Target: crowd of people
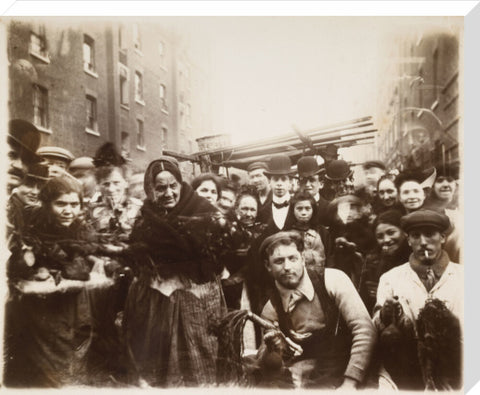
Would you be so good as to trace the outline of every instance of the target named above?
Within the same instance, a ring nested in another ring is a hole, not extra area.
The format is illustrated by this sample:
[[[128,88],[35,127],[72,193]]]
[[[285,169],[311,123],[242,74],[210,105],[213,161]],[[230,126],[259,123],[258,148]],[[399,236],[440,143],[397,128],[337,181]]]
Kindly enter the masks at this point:
[[[458,167],[445,163],[426,169],[388,170],[383,162],[374,159],[363,164],[363,185],[354,182],[355,172],[347,161],[333,157],[319,165],[315,156],[302,156],[293,168],[290,157],[282,153],[248,164],[247,181],[204,172],[187,183],[176,159],[164,155],[151,162],[143,173],[132,174],[129,163],[110,142],[99,147],[94,157],[76,157],[62,147],[41,147],[40,132],[27,121],[13,119],[9,124],[7,243],[10,254],[7,265],[9,291],[5,312],[3,383],[8,387],[123,386],[154,387],[188,387],[230,385],[276,388],[385,388],[411,390],[454,390],[462,387],[463,313],[463,276],[458,199]]]

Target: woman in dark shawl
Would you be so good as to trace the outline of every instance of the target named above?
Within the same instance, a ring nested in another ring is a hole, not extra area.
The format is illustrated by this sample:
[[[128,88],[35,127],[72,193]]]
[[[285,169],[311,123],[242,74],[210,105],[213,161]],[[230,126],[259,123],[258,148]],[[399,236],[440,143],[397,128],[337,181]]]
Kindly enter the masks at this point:
[[[132,382],[160,387],[211,385],[215,383],[218,340],[211,330],[212,324],[216,323],[226,310],[224,298],[218,276],[222,269],[215,261],[215,251],[221,250],[222,230],[215,209],[206,199],[199,197],[189,185],[184,182],[176,160],[170,157],[164,156],[150,163],[145,173],[144,186],[147,198],[132,232],[130,251],[133,260],[136,277],[130,288],[125,308],[123,324]]]

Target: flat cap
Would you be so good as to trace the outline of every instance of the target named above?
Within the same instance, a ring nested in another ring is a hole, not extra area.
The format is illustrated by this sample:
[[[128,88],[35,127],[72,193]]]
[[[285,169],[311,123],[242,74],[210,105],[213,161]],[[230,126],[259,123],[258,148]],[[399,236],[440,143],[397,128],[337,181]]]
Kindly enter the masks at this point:
[[[257,161],[258,162],[254,162],[248,165],[247,170],[249,172],[253,171],[254,170],[261,169],[268,170],[268,167],[266,163],[265,162]]]
[[[71,152],[65,148],[59,147],[48,146],[48,147],[39,147],[36,154],[42,157],[52,157],[57,158],[63,160],[68,163],[69,163],[75,158]]]
[[[295,243],[295,244],[302,243],[303,246],[303,241],[302,237],[299,232],[291,230],[293,231],[282,231],[274,234],[266,238],[261,244],[259,248],[259,253],[262,260],[267,258],[265,255],[268,247],[277,242],[281,240],[289,241]]]
[[[94,158],[88,157],[78,157],[73,160],[70,164],[69,168],[70,172],[76,170],[85,170],[92,169],[94,168],[93,159]]]
[[[450,227],[450,223],[449,219],[446,215],[432,210],[420,209],[402,217],[401,220],[401,226],[404,231],[408,233],[412,229],[420,227],[432,227],[437,229],[442,232],[446,232]]]
[[[374,168],[378,168],[385,171],[386,170],[386,166],[385,165],[382,161],[376,160],[369,160],[371,161],[367,161],[363,164],[363,168],[366,169]]]

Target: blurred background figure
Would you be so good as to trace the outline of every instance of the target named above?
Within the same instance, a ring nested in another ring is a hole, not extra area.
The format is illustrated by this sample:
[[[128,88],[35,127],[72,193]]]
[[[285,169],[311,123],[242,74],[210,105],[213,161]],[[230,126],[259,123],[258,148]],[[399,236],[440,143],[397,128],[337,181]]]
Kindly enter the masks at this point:
[[[39,164],[35,164],[30,167],[22,182],[18,187],[13,190],[11,198],[15,197],[19,199],[23,205],[28,206],[40,206],[39,198],[39,194],[41,189],[45,183],[49,179],[48,174],[48,169],[45,165]]]
[[[237,190],[234,184],[227,180],[222,180],[221,186],[220,197],[218,200],[218,207],[223,214],[229,213],[233,208],[235,204],[236,198]]]
[[[395,177],[389,174],[388,175],[384,175],[378,180],[377,187],[377,200],[378,204],[377,204],[372,207],[375,213],[378,214],[384,211],[392,209],[397,209],[403,211],[402,207],[398,201],[398,192],[397,188],[395,184]]]
[[[85,204],[88,204],[94,195],[97,189],[97,185],[95,177],[95,167],[93,163],[93,158],[89,157],[80,157],[73,160],[70,164],[69,169],[69,173],[82,183],[83,191],[83,199]]]
[[[385,175],[386,169],[385,165],[382,161],[373,160],[372,161],[368,161],[363,164],[363,168],[365,179],[365,187],[367,195],[373,198],[377,193],[377,184],[380,178]]]
[[[56,177],[62,175],[67,171],[70,164],[74,158],[73,154],[68,150],[64,148],[60,147],[47,146],[38,148],[37,153],[42,159],[44,164],[48,165],[49,173],[49,177]]]
[[[26,121],[19,119],[14,119],[9,122],[9,130],[7,140],[9,145],[8,160],[9,161],[7,173],[7,188],[9,193],[22,182],[23,178],[27,171],[28,166],[40,162],[41,158],[36,154],[41,138],[40,133],[34,125]]]
[[[146,198],[146,194],[145,193],[143,183],[144,185],[144,172],[139,172],[141,173],[134,173],[130,178],[128,190],[129,190],[129,195],[134,198],[138,199],[142,201]]]
[[[217,206],[217,202],[220,196],[220,191],[221,189],[220,184],[220,180],[218,176],[212,173],[203,173],[192,180],[191,184],[192,188],[196,191],[199,196],[203,197],[213,205]]]

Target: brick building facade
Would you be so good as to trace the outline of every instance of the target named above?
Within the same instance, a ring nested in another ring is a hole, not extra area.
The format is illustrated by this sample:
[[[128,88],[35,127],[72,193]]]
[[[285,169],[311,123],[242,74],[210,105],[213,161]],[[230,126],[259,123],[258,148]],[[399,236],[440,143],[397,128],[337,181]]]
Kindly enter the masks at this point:
[[[114,18],[106,19],[58,18],[13,18],[8,20],[9,106],[10,118],[22,118],[33,122],[42,132],[42,145],[57,145],[68,149],[76,156],[92,156],[97,148],[106,141],[111,141],[130,159],[134,169],[140,170],[166,150],[171,153],[188,154],[197,150],[195,138],[211,133],[212,118],[209,91],[208,49],[203,47],[203,58],[195,58],[189,39],[173,28],[148,18]]]

